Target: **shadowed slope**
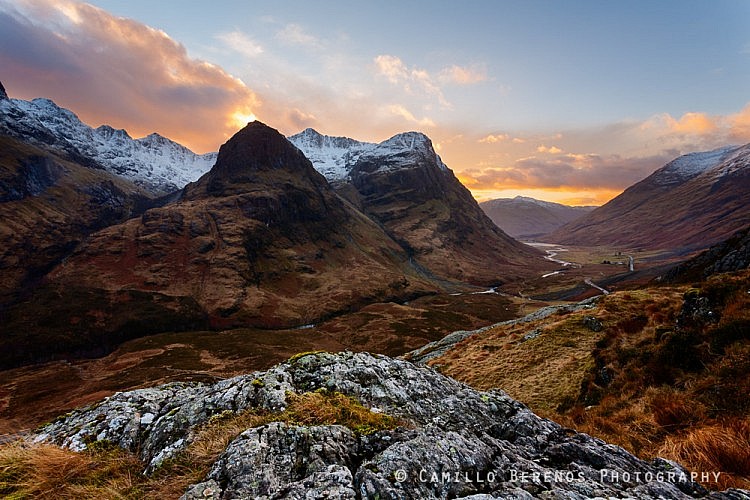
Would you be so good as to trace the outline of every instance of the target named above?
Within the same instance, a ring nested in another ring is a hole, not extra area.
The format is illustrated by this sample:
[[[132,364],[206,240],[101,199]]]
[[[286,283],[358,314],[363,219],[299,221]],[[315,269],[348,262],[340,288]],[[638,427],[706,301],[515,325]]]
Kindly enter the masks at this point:
[[[235,135],[220,151],[216,166],[200,180],[187,186],[180,201],[145,212],[142,216],[96,233],[48,277],[48,284],[28,303],[12,312],[12,319],[17,328],[27,324],[33,333],[18,333],[14,338],[28,350],[10,349],[10,365],[41,352],[51,353],[69,350],[99,355],[124,339],[162,331],[246,326],[277,327],[302,325],[376,301],[405,300],[436,289],[411,272],[406,254],[380,228],[337,196],[302,154],[276,131],[256,121]]]

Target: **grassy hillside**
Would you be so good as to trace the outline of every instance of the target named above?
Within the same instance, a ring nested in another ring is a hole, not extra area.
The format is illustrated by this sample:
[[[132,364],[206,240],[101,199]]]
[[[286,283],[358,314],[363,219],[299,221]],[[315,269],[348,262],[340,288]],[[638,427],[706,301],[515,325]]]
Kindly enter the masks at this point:
[[[645,459],[661,456],[674,459],[697,471],[722,471],[719,481],[708,487],[750,486],[750,301],[750,270],[738,273],[717,275],[691,286],[661,287],[619,292],[603,297],[592,310],[558,314],[536,322],[500,327],[472,336],[433,362],[442,372],[481,389],[500,387],[535,410],[563,424],[620,445]]]

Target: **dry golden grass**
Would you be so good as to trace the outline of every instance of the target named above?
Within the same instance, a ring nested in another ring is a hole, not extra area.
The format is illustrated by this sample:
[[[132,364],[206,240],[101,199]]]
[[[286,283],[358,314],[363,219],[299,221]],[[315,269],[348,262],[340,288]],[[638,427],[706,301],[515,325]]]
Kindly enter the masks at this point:
[[[31,444],[18,441],[0,446],[0,494],[5,498],[75,499],[88,498],[113,499],[136,498],[141,497],[143,480],[141,474],[142,464],[131,454],[118,449],[101,447],[82,453],[78,453],[47,444]]]
[[[602,298],[595,309],[572,313],[554,314],[542,320],[518,325],[502,326],[468,338],[431,364],[440,366],[442,372],[482,390],[499,387],[536,410],[547,411],[570,406],[578,397],[585,376],[595,368],[594,354],[596,347],[610,329],[631,329],[629,325],[619,325],[624,318],[643,316],[644,304],[653,301],[668,302],[674,309],[680,301],[681,291],[665,288],[655,295],[642,291],[618,292]],[[594,332],[584,327],[584,316],[594,316],[606,327],[604,332]],[[636,348],[639,339],[632,335],[623,335],[617,341],[625,348]],[[524,341],[524,335],[534,331],[540,332],[536,338]],[[648,322],[649,333],[653,332],[656,325]]]
[[[655,423],[669,432],[674,432],[689,427],[706,420],[706,409],[701,403],[687,399],[683,393],[674,389],[675,388],[665,386],[660,388],[650,388],[646,395],[649,405],[649,409],[653,415]]]
[[[712,309],[721,319],[717,322],[686,317],[677,325],[688,287],[663,287],[617,292],[602,298],[595,308],[587,312],[556,315],[521,326],[497,328],[467,339],[433,363],[445,373],[481,389],[499,387],[540,414],[562,424],[621,446],[647,461],[660,454],[675,459],[694,471],[722,471],[721,481],[704,483],[708,488],[748,487],[748,455],[750,451],[750,301],[750,271],[712,277],[688,293],[707,297]],[[595,316],[605,327],[599,334],[583,327],[583,314]],[[534,330],[540,333],[535,339],[522,341],[524,334]]]
[[[106,443],[97,443],[85,452],[79,453],[48,444],[17,442],[0,445],[0,496],[7,498],[79,499],[83,498],[102,499],[178,498],[190,484],[202,481],[212,464],[232,440],[245,430],[275,421],[285,422],[291,425],[344,425],[358,434],[367,434],[380,430],[394,428],[404,423],[391,416],[370,411],[353,398],[336,392],[317,391],[303,394],[287,393],[288,408],[282,413],[257,412],[253,410],[237,413],[228,411],[213,417],[201,428],[188,448],[176,457],[165,462],[149,477],[142,475],[143,465],[134,455]]]
[[[733,419],[728,422],[698,427],[682,435],[668,437],[658,451],[658,455],[680,462],[690,470],[705,472],[722,472],[717,482],[713,481],[708,485],[723,489],[731,487],[750,488],[750,420]]]

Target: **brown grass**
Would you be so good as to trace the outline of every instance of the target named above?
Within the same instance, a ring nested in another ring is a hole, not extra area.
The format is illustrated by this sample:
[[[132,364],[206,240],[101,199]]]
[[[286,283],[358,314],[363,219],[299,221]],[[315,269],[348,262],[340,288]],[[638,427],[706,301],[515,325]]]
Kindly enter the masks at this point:
[[[105,447],[99,447],[82,453],[78,453],[47,444],[31,444],[20,441],[0,446],[0,494],[5,498],[69,499],[92,498],[111,499],[138,498],[142,491],[140,487],[143,482],[141,474],[142,464],[131,454],[121,450]]]
[[[17,442],[0,445],[0,494],[5,498],[79,499],[84,498],[110,499],[165,498],[177,498],[192,484],[202,481],[211,465],[232,440],[245,430],[275,421],[285,422],[291,425],[343,425],[362,435],[385,429],[391,429],[405,423],[391,416],[370,411],[353,398],[336,392],[318,391],[302,394],[287,393],[288,408],[282,413],[271,413],[253,410],[237,413],[229,411],[214,416],[200,429],[190,446],[176,457],[166,461],[149,477],[142,475],[143,465],[135,455],[103,442],[94,443],[89,450],[79,453],[42,443]]]
[[[706,425],[694,429],[682,435],[668,437],[658,451],[658,455],[680,462],[692,471],[707,472],[722,472],[718,481],[710,481],[709,486],[723,489],[731,487],[750,489],[750,419],[734,419],[720,424]]]
[[[647,395],[649,403],[649,409],[652,413],[656,423],[668,432],[671,433],[691,426],[706,419],[706,414],[704,406],[698,402],[687,399],[683,393],[667,386],[656,389],[651,389]]]
[[[694,471],[723,471],[720,481],[703,483],[710,488],[749,487],[747,465],[750,452],[750,306],[750,271],[712,277],[688,292],[707,298],[719,322],[684,318],[677,324],[688,287],[661,287],[613,293],[601,299],[596,308],[584,313],[599,318],[605,328],[598,334],[586,330],[581,321],[583,313],[554,315],[544,320],[517,327],[498,328],[469,338],[434,362],[447,374],[482,389],[499,387],[540,414],[562,424],[621,446],[647,461],[660,454],[675,459]],[[522,341],[524,333],[537,329],[542,333],[533,340]],[[587,361],[576,365],[568,363],[572,355]]]

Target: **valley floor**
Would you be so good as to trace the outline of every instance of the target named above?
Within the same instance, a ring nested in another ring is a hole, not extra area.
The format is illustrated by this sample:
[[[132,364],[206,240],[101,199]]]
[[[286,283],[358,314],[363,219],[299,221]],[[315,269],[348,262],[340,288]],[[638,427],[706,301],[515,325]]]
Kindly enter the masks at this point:
[[[73,408],[94,402],[115,392],[154,385],[171,381],[199,381],[212,382],[218,379],[268,368],[300,352],[323,350],[332,352],[345,351],[366,351],[398,356],[458,329],[473,329],[526,314],[546,303],[499,293],[480,293],[486,289],[474,289],[456,295],[444,294],[423,297],[405,304],[388,303],[372,304],[358,311],[328,320],[320,324],[287,330],[238,329],[218,332],[187,332],[159,334],[129,341],[107,356],[97,359],[59,361],[7,370],[0,376],[0,434],[11,434],[31,429]]]
[[[542,320],[489,329],[466,339],[431,363],[442,372],[481,390],[499,387],[544,416],[622,446],[647,460],[659,455],[677,459],[689,467],[721,467],[723,481],[710,487],[749,486],[750,442],[742,443],[750,433],[750,411],[745,380],[750,379],[747,314],[750,297],[750,272],[725,281],[733,285],[722,288],[721,279],[704,285],[698,292],[687,286],[641,286],[657,277],[670,258],[655,253],[622,250],[547,246],[548,255],[560,264],[559,272],[497,289],[469,289],[423,297],[404,304],[381,303],[313,325],[291,330],[240,329],[217,332],[165,333],[129,341],[104,358],[61,361],[3,371],[0,380],[0,435],[8,436],[28,431],[71,409],[95,402],[118,391],[151,386],[170,381],[199,381],[206,382],[268,368],[302,351],[370,351],[397,357],[457,330],[472,330],[526,315],[540,308],[602,294],[586,280],[613,293],[601,297],[592,309],[551,315]],[[691,293],[697,297],[713,294],[714,307],[721,310],[722,323],[685,327],[684,302]],[[694,447],[717,439],[718,452],[728,462],[718,465],[695,460],[702,452]],[[730,340],[719,348],[710,339],[715,326]],[[633,255],[635,271],[628,271],[628,255]],[[692,366],[680,365],[686,359],[696,361]],[[733,401],[731,409],[720,406]],[[733,455],[737,446],[747,447]]]

